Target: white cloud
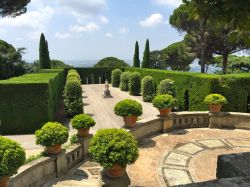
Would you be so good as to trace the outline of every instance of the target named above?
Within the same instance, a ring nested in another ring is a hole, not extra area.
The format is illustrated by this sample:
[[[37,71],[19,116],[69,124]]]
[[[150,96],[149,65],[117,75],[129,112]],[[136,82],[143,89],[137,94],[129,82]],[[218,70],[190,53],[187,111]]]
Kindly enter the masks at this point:
[[[181,3],[182,5],[182,0],[153,0],[156,4],[161,5],[167,6],[178,7]]]
[[[139,24],[143,27],[154,27],[158,25],[163,23],[163,17],[162,15],[158,13],[153,13],[155,14],[152,14],[147,18],[144,20],[140,21],[140,23]]]
[[[114,36],[110,33],[106,33],[105,36],[111,38]]]
[[[30,31],[40,31],[44,30],[45,26],[49,21],[53,15],[54,14],[54,10],[50,7],[48,6],[36,11],[32,11],[25,13],[27,14],[22,14],[22,15],[15,18],[7,17],[0,19],[0,25],[3,26],[8,26],[22,29]]]
[[[76,32],[74,33],[85,32],[91,32],[95,31],[99,29],[99,25],[97,25],[97,24],[93,22],[90,22],[84,25],[75,25],[70,27],[70,32]]]
[[[103,24],[107,24],[109,21],[110,20],[106,17],[104,16],[100,16],[102,17],[99,17],[101,23]]]
[[[69,33],[62,33],[56,32],[55,35],[56,38],[62,39],[66,39],[70,37],[72,35]]]
[[[119,33],[121,34],[125,34],[129,32],[129,29],[125,27],[123,27],[119,29]]]
[[[99,14],[102,10],[106,8],[107,5],[106,0],[58,0],[59,4],[63,6],[68,12],[77,17],[83,17],[91,15],[95,15]]]

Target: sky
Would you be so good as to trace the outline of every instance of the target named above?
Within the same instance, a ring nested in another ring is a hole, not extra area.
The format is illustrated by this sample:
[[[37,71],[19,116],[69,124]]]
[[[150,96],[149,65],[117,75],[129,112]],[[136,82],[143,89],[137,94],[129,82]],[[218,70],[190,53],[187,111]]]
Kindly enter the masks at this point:
[[[51,59],[79,61],[80,60],[97,60],[109,56],[114,56],[124,60],[133,60],[135,42],[138,41],[140,48],[140,55],[142,56],[147,38],[150,40],[150,51],[162,49],[172,43],[179,41],[183,39],[183,34],[180,33],[168,23],[169,17],[172,13],[174,9],[180,5],[181,0],[31,0],[27,13],[15,18],[5,17],[0,19],[0,38],[6,41],[16,47],[26,47],[27,49],[24,59],[30,62],[38,58],[39,52],[39,39],[42,32],[44,33],[49,45],[50,57]]]

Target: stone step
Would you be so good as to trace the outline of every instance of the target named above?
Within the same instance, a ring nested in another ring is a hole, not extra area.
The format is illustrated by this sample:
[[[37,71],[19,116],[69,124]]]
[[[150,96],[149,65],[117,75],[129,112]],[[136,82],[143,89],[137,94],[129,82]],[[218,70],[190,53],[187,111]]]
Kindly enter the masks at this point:
[[[75,180],[70,180],[60,181],[55,184],[52,185],[52,187],[101,187],[102,185],[101,186],[101,181],[96,179],[88,179],[86,180],[77,181]]]

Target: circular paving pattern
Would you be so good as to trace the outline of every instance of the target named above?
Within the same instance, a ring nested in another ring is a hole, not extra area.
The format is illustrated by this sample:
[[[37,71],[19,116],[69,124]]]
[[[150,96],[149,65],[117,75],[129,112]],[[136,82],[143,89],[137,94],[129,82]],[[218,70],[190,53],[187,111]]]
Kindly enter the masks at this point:
[[[206,139],[194,140],[178,145],[171,151],[166,152],[163,156],[159,164],[158,171],[159,177],[163,186],[173,186],[186,184],[190,183],[197,182],[197,178],[199,178],[197,172],[193,171],[194,166],[201,167],[212,165],[210,159],[204,159],[207,157],[202,153],[207,153],[208,158],[210,158],[209,152],[210,153],[214,152],[213,156],[217,158],[217,155],[227,153],[227,149],[229,153],[238,152],[250,151],[250,139],[222,138],[212,138]],[[198,161],[204,162],[202,163]],[[197,164],[194,162],[198,162]]]

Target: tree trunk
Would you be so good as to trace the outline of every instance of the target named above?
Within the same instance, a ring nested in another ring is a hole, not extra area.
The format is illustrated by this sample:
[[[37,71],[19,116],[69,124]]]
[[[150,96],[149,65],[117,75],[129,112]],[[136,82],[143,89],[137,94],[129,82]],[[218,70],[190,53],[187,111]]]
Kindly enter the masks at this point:
[[[229,54],[228,53],[224,53],[223,56],[223,66],[222,71],[223,69],[223,74],[227,74],[227,71],[228,59]]]
[[[200,29],[201,33],[200,44],[200,51],[201,49],[200,53],[201,57],[200,56],[201,66],[201,73],[205,73],[205,66],[206,62],[205,53],[205,28],[206,21],[203,17],[200,22]]]

